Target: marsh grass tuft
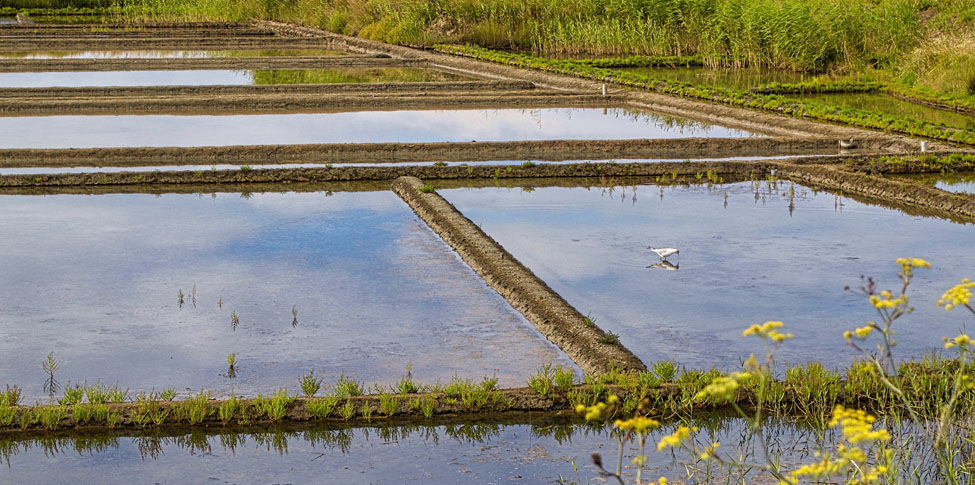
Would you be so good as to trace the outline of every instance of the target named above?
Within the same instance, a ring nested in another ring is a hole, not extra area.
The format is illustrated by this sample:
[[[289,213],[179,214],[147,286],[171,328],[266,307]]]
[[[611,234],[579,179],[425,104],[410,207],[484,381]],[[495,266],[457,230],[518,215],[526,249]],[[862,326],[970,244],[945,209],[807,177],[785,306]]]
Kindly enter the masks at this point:
[[[19,403],[21,396],[22,391],[20,387],[16,385],[11,386],[8,384],[5,391],[0,394],[0,402],[6,403],[11,406],[15,406]]]
[[[400,402],[400,398],[395,395],[387,393],[380,393],[379,396],[380,406],[380,410],[387,418],[390,417],[398,411]]]
[[[298,326],[298,321],[297,317],[298,313],[296,308],[297,307],[293,305],[292,312],[293,319],[292,323],[292,327],[295,328]]]
[[[325,419],[334,411],[338,404],[339,398],[333,395],[329,395],[321,398],[309,400],[306,404],[306,409],[313,415],[320,419]]]
[[[227,373],[227,377],[232,379],[236,377],[237,368],[236,365],[236,353],[229,353],[227,357],[228,369]]]
[[[240,399],[232,393],[231,393],[230,397],[222,402],[220,404],[218,411],[218,417],[223,425],[227,425],[237,414],[242,412],[244,408]]]
[[[255,410],[258,416],[265,416],[272,422],[278,421],[286,415],[288,410],[296,399],[296,396],[289,396],[286,389],[280,389],[266,398],[259,394],[254,400],[254,404]]]
[[[361,416],[367,421],[371,421],[371,418],[373,410],[368,402],[364,402],[362,407],[361,410]]]
[[[406,374],[398,380],[393,389],[401,395],[418,393],[421,389],[421,386],[415,383],[412,379],[412,364],[407,364],[406,369]]]
[[[308,374],[301,377],[299,381],[302,391],[306,397],[312,397],[319,391],[323,380],[322,378],[315,377],[313,369]]]
[[[181,402],[176,405],[174,413],[177,422],[183,422],[184,420],[191,425],[195,425],[203,422],[216,411],[208,405],[210,394],[201,389],[200,393]]]
[[[619,335],[609,331],[606,331],[605,334],[597,338],[597,342],[602,344],[613,345],[619,345]]]
[[[422,184],[424,185],[420,186],[419,191],[422,193],[432,193],[436,190],[432,184]]]
[[[341,410],[341,417],[346,421],[350,420],[352,416],[354,416],[356,410],[354,402],[350,399],[346,399],[345,403]]]
[[[359,396],[363,395],[363,390],[362,383],[350,378],[346,378],[342,372],[335,387],[335,395],[342,397],[346,397]]]
[[[71,386],[70,381],[64,386],[64,396],[58,400],[58,403],[64,405],[74,405],[81,402],[85,394],[86,386],[81,384]]]

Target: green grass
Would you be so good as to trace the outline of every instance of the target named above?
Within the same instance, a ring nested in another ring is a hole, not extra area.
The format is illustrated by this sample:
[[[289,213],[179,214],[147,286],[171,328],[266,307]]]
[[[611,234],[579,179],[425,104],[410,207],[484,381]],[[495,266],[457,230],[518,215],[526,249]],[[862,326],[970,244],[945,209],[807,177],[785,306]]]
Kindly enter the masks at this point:
[[[438,45],[440,51],[503,64],[608,82],[674,96],[692,98],[746,108],[803,118],[839,123],[857,127],[971,145],[975,145],[975,132],[955,129],[917,120],[899,118],[851,108],[832,106],[816,102],[788,99],[776,94],[765,94],[741,91],[652,78],[641,74],[593,67],[570,60],[552,60],[521,54],[515,54],[468,46]]]

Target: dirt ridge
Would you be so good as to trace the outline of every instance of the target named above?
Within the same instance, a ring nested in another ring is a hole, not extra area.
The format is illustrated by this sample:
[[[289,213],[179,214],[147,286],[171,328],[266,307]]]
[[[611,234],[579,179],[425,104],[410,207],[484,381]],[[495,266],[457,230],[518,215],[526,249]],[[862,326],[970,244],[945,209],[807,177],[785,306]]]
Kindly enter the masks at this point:
[[[656,159],[680,159],[761,156],[839,154],[836,140],[825,138],[791,137],[771,138],[746,137],[742,138],[701,138],[610,140],[566,140],[499,142],[378,143],[351,143],[292,145],[268,145],[212,147],[160,147],[57,149],[0,149],[0,167],[137,166],[229,163],[234,164],[258,164],[301,162],[334,163],[382,163],[452,161],[463,162],[505,160],[535,160],[558,161],[566,160],[647,158]],[[865,150],[872,146],[872,139],[864,139],[862,146]]]
[[[646,366],[618,341],[607,342],[608,334],[594,325],[586,325],[584,316],[497,243],[438,194],[421,192],[422,181],[414,177],[402,177],[394,181],[392,188],[433,231],[455,250],[468,265],[517,310],[521,312],[546,338],[561,349],[587,374],[597,375],[616,369],[624,371],[646,371]]]

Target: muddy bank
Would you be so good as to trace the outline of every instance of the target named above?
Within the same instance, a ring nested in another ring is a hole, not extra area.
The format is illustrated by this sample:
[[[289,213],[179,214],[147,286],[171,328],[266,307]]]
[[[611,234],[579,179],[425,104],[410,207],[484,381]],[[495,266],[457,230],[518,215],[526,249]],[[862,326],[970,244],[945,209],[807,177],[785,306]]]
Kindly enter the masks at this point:
[[[680,159],[835,154],[840,157],[835,140],[820,138],[703,138],[612,140],[574,140],[450,143],[387,143],[200,147],[57,149],[0,149],[0,167],[132,166],[177,165],[224,163],[237,164],[259,164],[291,162],[346,163],[383,163],[448,161],[535,160],[558,161],[566,160],[647,158],[652,159]]]
[[[493,288],[528,319],[549,340],[559,347],[587,374],[600,374],[615,369],[626,371],[645,370],[645,365],[615,339],[594,325],[587,325],[585,317],[570,305],[502,247],[461,214],[450,204],[436,193],[425,193],[421,190],[422,182],[416,177],[404,177],[393,182],[393,190],[445,241]]]
[[[236,115],[274,113],[328,113],[335,112],[464,109],[493,109],[562,107],[591,108],[619,104],[614,98],[590,94],[569,94],[538,90],[511,93],[507,91],[441,92],[426,91],[393,93],[329,94],[299,94],[281,93],[234,95],[203,95],[151,98],[138,96],[105,98],[55,98],[51,99],[17,98],[6,100],[0,107],[0,116],[45,116],[49,115],[150,114],[210,115],[219,113]]]
[[[905,181],[849,171],[839,167],[809,166],[801,166],[789,164],[779,164],[780,176],[811,187],[849,194],[855,194],[880,201],[885,205],[897,207],[913,208],[915,213],[921,215],[931,215],[948,218],[957,222],[975,222],[975,196],[951,193],[932,187]]]
[[[532,83],[520,81],[458,81],[454,82],[355,83],[309,84],[221,85],[175,86],[76,87],[22,88],[0,88],[0,97],[6,100],[55,97],[64,98],[127,97],[171,96],[176,97],[207,95],[327,94],[352,94],[373,93],[371,94],[462,92],[482,92],[486,91],[517,92],[536,89]]]
[[[423,67],[423,61],[360,55],[356,56],[300,57],[219,57],[197,58],[120,58],[98,59],[76,58],[62,59],[0,59],[0,72],[58,72],[81,71],[212,70],[319,69],[350,68],[370,68]]]

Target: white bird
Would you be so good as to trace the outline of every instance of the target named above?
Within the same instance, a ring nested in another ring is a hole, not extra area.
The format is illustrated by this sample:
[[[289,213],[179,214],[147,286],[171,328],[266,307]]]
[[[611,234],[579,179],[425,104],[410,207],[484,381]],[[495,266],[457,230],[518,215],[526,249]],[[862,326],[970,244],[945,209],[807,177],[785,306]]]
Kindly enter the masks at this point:
[[[663,261],[670,256],[675,254],[679,255],[679,250],[675,248],[658,248],[648,247],[648,249],[652,251],[658,255]]]
[[[659,262],[646,267],[651,268],[663,269],[669,271],[675,271],[679,270],[679,262],[676,265],[666,260],[663,260]]]

